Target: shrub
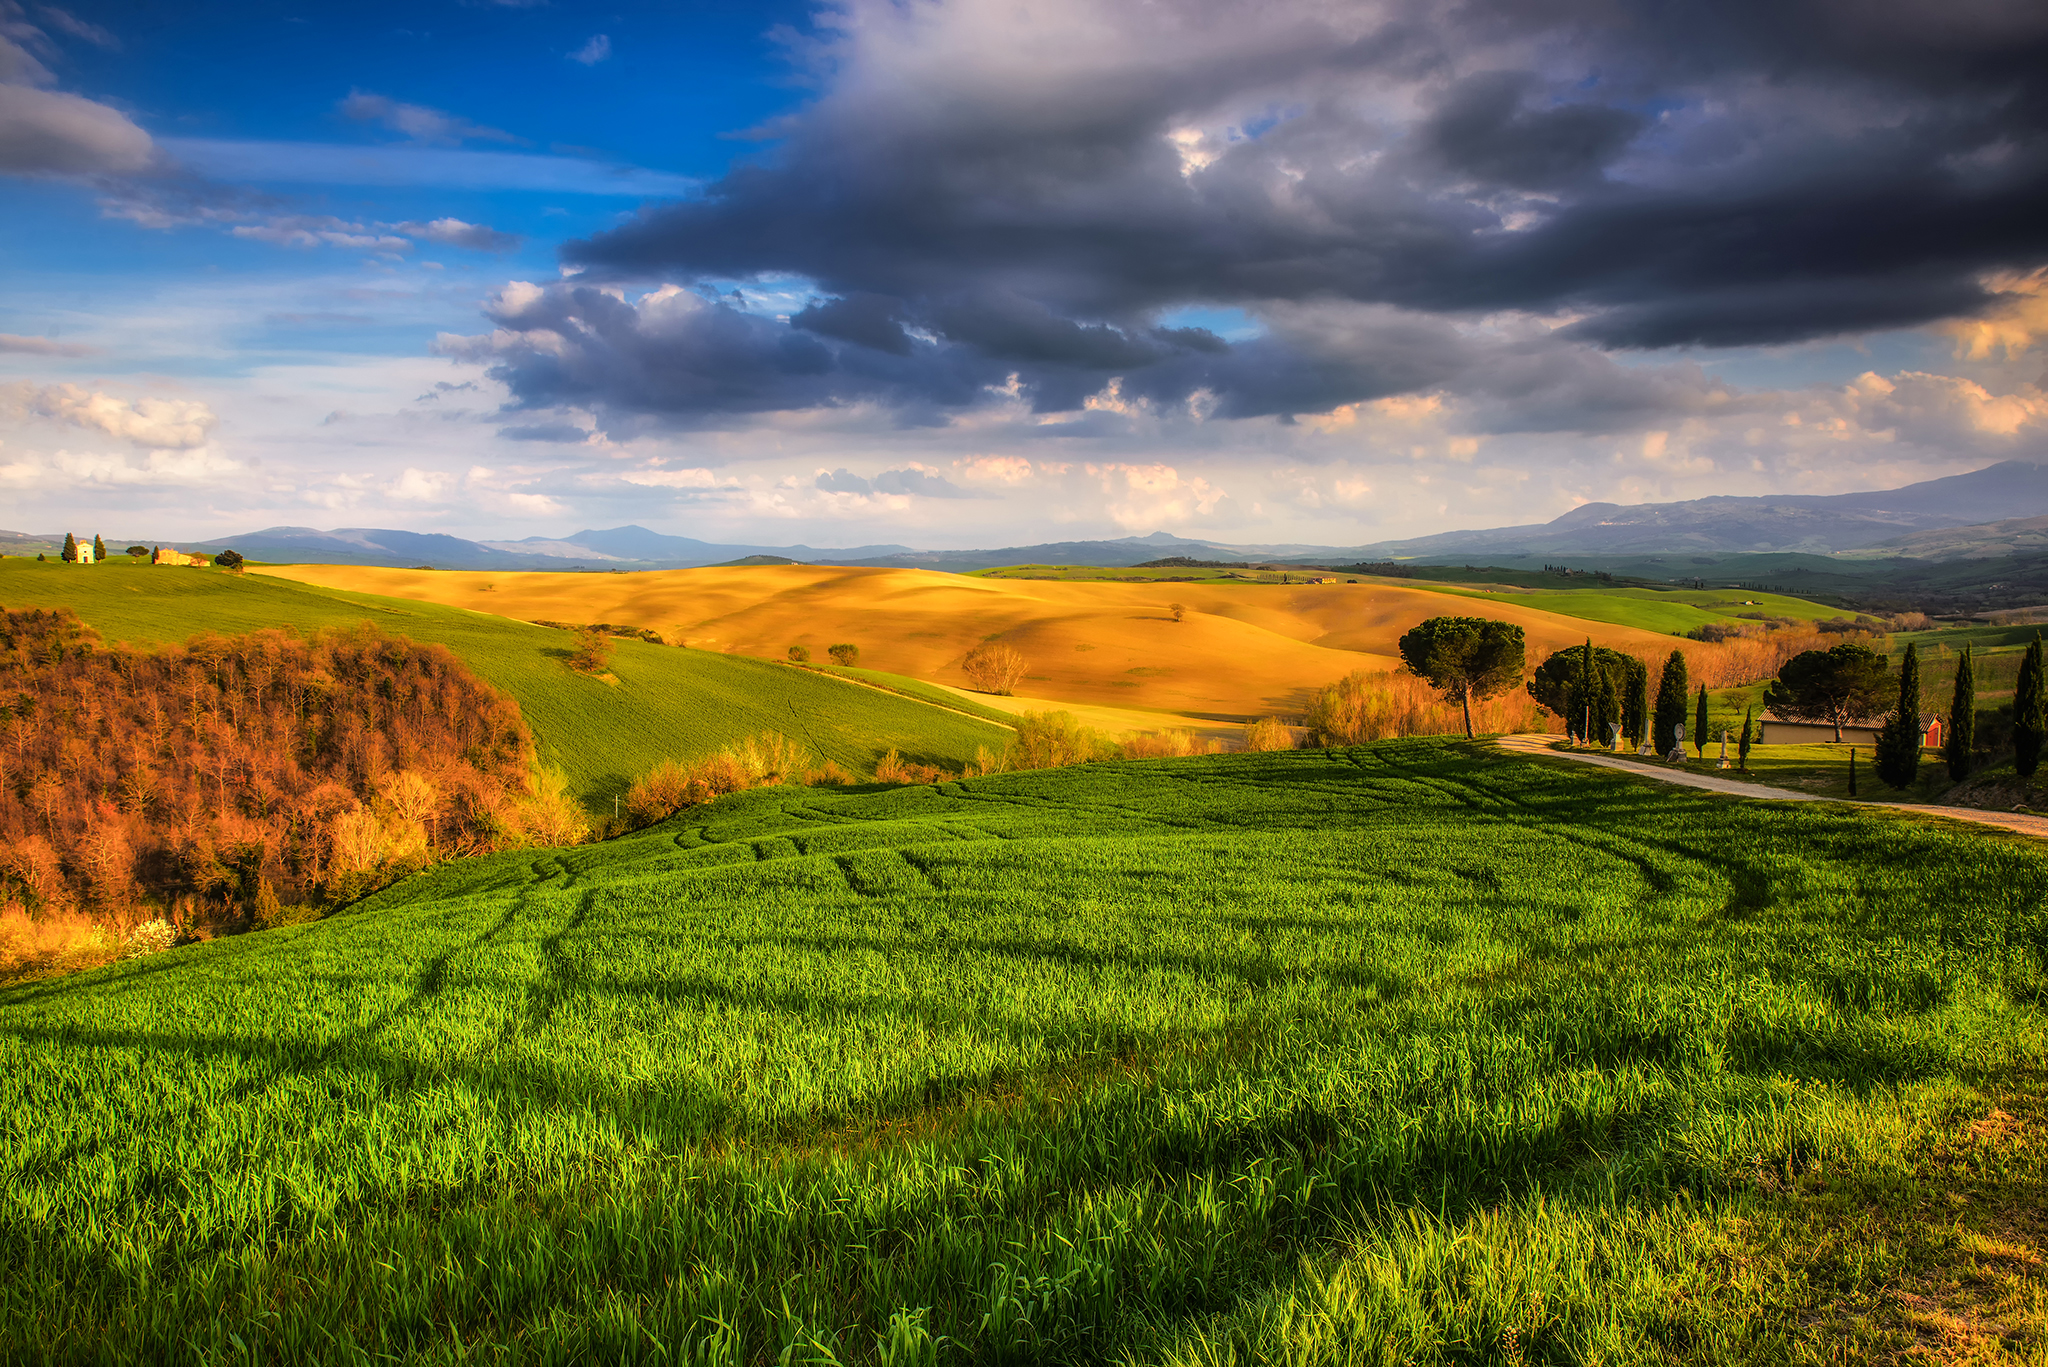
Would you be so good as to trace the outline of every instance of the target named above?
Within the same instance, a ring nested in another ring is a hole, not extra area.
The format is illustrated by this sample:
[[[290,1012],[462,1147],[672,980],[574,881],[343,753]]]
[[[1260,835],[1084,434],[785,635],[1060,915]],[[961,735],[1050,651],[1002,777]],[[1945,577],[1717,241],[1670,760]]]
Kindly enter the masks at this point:
[[[244,558],[238,553],[230,549],[221,552],[213,557],[213,563],[219,567],[239,572],[244,566]]]
[[[1126,737],[1117,747],[1121,757],[1128,759],[1187,756],[1202,753],[1206,749],[1191,731],[1174,730],[1161,732],[1141,733]]]
[[[1169,611],[1173,620],[1177,623],[1184,621],[1186,609],[1184,604],[1176,602],[1169,605]]]
[[[1352,745],[1390,737],[1463,733],[1463,710],[1442,697],[1420,679],[1404,673],[1359,671],[1318,691],[1303,719],[1312,746]],[[1526,692],[1516,690],[1472,705],[1476,728],[1483,733],[1550,732],[1558,727],[1545,708]]]
[[[608,666],[615,648],[610,638],[593,625],[575,628],[575,644],[569,660],[571,667],[581,672],[595,674],[603,672]]]
[[[122,957],[128,958],[163,952],[176,944],[177,930],[166,920],[157,917],[135,928],[124,940],[122,947]]]
[[[1244,752],[1260,752],[1296,749],[1294,736],[1289,727],[1274,717],[1266,717],[1253,720],[1245,725],[1241,747]]]
[[[830,645],[827,652],[836,665],[850,667],[857,665],[861,652],[857,645],[848,643]]]
[[[821,767],[808,770],[804,773],[802,782],[806,786],[844,786],[856,782],[855,776],[834,761],[827,759]]]
[[[685,762],[672,759],[663,761],[633,784],[624,798],[631,828],[654,824],[685,809],[743,789],[795,781],[845,783],[853,777],[829,760],[820,771],[811,767],[812,756],[800,745],[777,733],[763,733],[735,743],[722,752]]]
[[[790,662],[799,664],[809,662],[811,658],[811,652],[807,647],[800,645],[790,645],[787,650],[787,656]]]
[[[875,772],[875,781],[881,783],[916,784],[932,784],[947,780],[951,775],[939,768],[903,760],[893,747],[878,763]]]
[[[991,642],[977,647],[964,657],[962,667],[974,688],[983,692],[1000,695],[1010,695],[1025,675],[1029,665],[1024,656],[1012,646]]]
[[[1082,724],[1072,714],[1064,712],[1023,713],[1015,721],[1016,733],[1005,760],[1005,769],[1018,770],[1062,767],[1110,756],[1112,748],[1097,731]]]
[[[727,748],[724,754],[737,764],[744,780],[738,787],[777,785],[801,775],[811,764],[813,757],[808,750],[780,733],[766,732],[744,739]]]

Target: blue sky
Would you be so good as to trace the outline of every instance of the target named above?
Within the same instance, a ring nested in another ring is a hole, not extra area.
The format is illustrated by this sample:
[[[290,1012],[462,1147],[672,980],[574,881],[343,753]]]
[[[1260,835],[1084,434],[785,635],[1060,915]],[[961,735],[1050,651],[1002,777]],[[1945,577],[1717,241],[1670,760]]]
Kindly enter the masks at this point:
[[[1345,543],[1550,518],[1581,502],[1880,487],[2012,458],[2048,458],[2045,63],[2048,26],[2036,5],[1991,3],[1968,34],[1912,3],[1848,30],[1826,5],[1650,5],[1618,27],[1559,6],[1230,4],[851,0],[823,7],[454,3],[191,7],[0,2],[0,526],[168,538],[227,535],[269,524],[397,526],[497,539],[635,522],[682,534],[765,543],[983,545],[1165,530],[1243,541]]]

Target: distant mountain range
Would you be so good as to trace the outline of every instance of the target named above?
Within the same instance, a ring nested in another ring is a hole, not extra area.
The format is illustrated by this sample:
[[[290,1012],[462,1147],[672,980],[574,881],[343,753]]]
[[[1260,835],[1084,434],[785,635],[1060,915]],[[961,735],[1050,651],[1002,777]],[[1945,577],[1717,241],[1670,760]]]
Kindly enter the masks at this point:
[[[1924,529],[1952,528],[2048,514],[2048,466],[2011,460],[1969,473],[1922,482],[1892,490],[1832,495],[1721,496],[1674,503],[1625,506],[1608,503],[1588,503],[1544,524],[1440,534],[1353,548],[1363,559],[1592,554],[1807,552],[1823,553],[1900,544],[1898,539]]]
[[[838,548],[713,543],[632,526],[510,541],[481,541],[394,529],[275,527],[221,540],[178,545],[211,552],[230,548],[259,561],[503,570],[634,570],[697,567],[757,558],[837,565],[928,569],[955,572],[1019,564],[1130,566],[1165,557],[1311,563],[1353,563],[1379,560],[1470,561],[1493,557],[1769,552],[1856,553],[1858,559],[1889,556],[1932,560],[2000,556],[2041,548],[2048,530],[2048,466],[2012,460],[1978,470],[1889,490],[1835,495],[1722,496],[1666,504],[1586,504],[1547,523],[1449,533],[1351,546],[1235,545],[1156,532],[1147,536],[964,550],[920,550],[895,543]],[[0,552],[19,554],[54,548],[63,539],[0,531]]]

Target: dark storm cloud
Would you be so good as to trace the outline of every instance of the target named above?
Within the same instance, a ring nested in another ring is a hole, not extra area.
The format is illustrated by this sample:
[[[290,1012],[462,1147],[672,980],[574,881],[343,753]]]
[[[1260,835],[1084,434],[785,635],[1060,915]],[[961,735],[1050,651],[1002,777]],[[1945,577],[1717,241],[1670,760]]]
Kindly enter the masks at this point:
[[[823,295],[784,324],[717,303],[668,321],[585,287],[545,292],[566,331],[479,347],[522,403],[596,402],[671,416],[880,402],[919,422],[983,399],[1013,375],[1038,411],[1066,411],[1117,377],[1125,395],[1173,405],[1207,390],[1221,416],[1300,413],[1433,384],[1484,392],[1501,344],[1450,326],[1506,310],[1579,317],[1527,351],[1781,342],[1963,316],[1985,305],[1980,275],[2048,262],[2048,8],[2033,0],[1741,3],[1396,4],[1337,12],[1201,4],[1045,6],[1030,18],[981,2],[909,10],[860,0],[818,50],[823,96],[774,130],[780,142],[690,202],[651,207],[622,227],[564,250],[596,280],[808,277]],[[1265,322],[1267,335],[1247,342],[1159,327],[1160,315],[1185,304],[1236,305]],[[1354,326],[1302,326],[1298,313],[1356,308]]]

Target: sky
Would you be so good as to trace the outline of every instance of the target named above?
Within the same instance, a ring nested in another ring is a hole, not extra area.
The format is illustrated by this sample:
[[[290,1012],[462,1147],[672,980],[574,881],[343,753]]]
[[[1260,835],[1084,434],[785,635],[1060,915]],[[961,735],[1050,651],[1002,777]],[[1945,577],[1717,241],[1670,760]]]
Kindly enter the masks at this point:
[[[0,4],[0,528],[172,539],[222,538],[268,526],[394,527],[500,540],[622,525],[745,544],[988,546],[1165,532],[1232,543],[1354,545],[1458,528],[1540,523],[1585,503],[1884,488],[2016,458],[2048,461],[2048,7],[2035,0],[1263,0],[849,0],[827,5],[568,4],[561,0],[166,5],[159,0]]]

